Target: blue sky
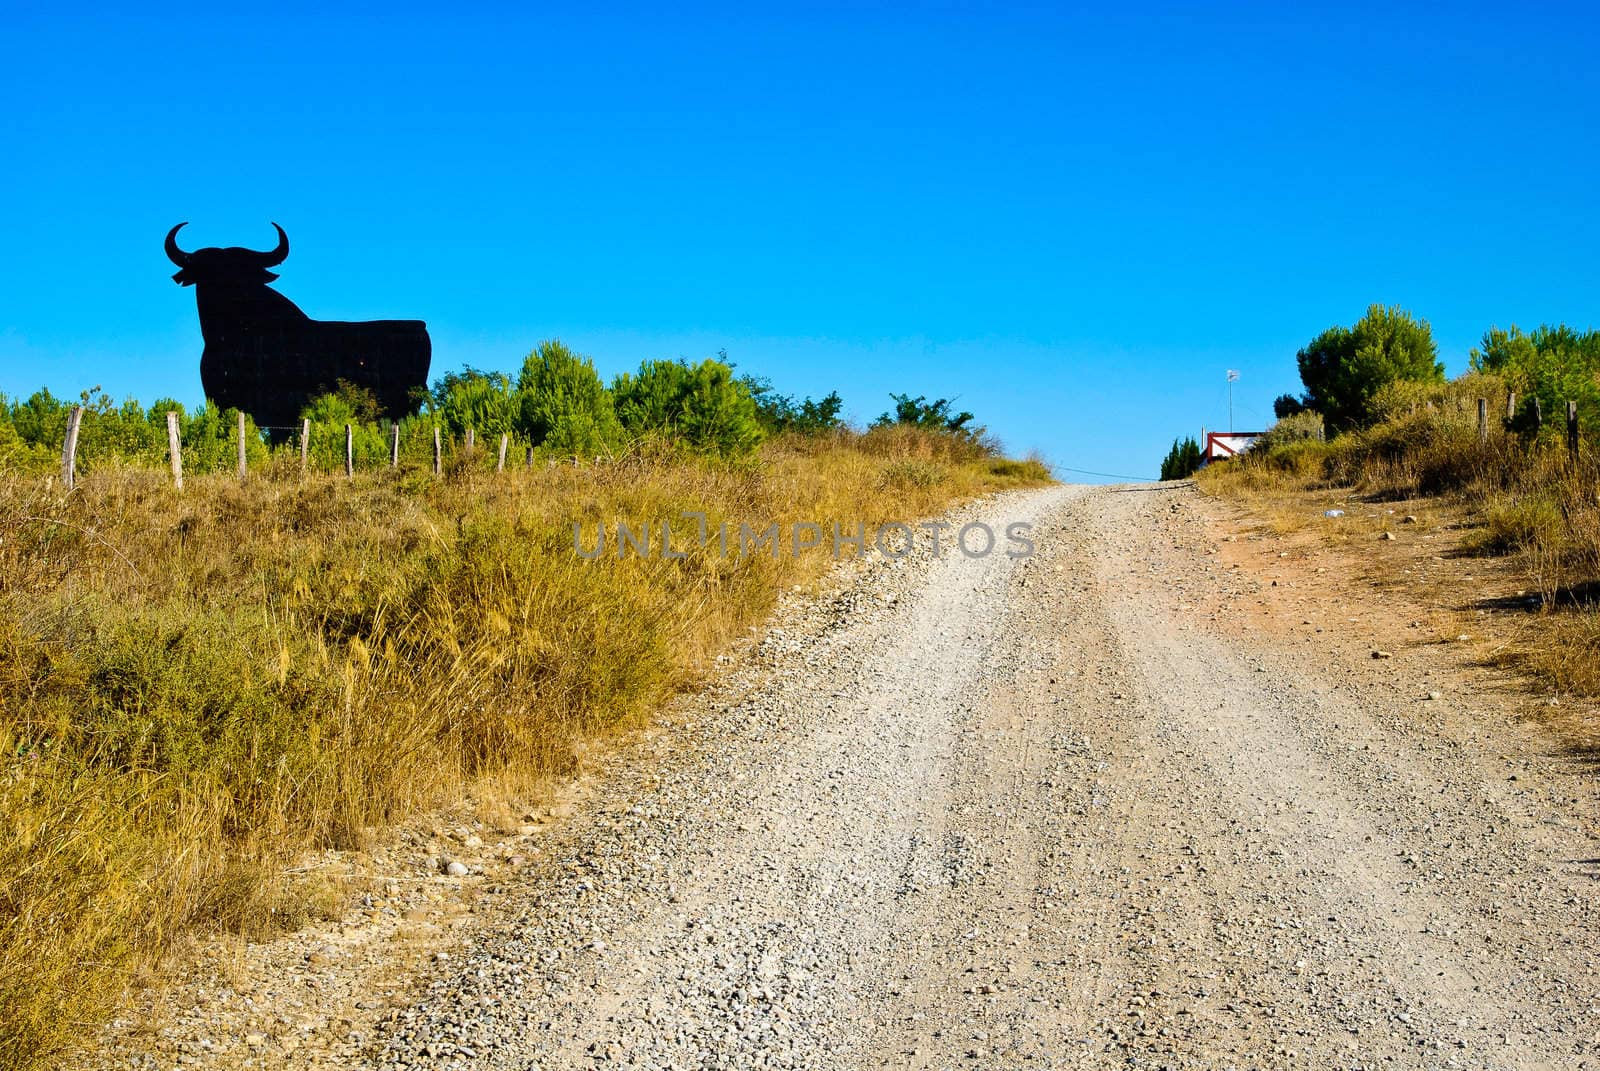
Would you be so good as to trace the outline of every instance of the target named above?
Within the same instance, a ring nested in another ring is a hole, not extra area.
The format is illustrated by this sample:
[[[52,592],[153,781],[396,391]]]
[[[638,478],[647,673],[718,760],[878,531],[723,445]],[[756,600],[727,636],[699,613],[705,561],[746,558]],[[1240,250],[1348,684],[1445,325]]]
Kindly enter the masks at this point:
[[[7,210],[0,274],[0,393],[103,387],[117,396],[199,398],[200,338],[192,291],[173,285],[160,242],[183,219],[186,244],[271,246],[276,219],[294,244],[276,287],[320,319],[425,318],[434,341],[434,375],[464,364],[512,369],[539,339],[560,336],[612,375],[650,357],[729,355],[797,395],[841,391],[850,415],[866,421],[889,406],[889,391],[956,397],[1017,452],[1036,450],[1061,467],[1150,476],[1173,436],[1227,423],[1225,369],[1237,368],[1235,425],[1268,423],[1272,397],[1297,388],[1294,351],[1328,324],[1353,321],[1370,302],[1400,303],[1430,320],[1452,374],[1489,324],[1597,323],[1600,17],[1579,6],[1498,11],[1486,5],[1240,5],[1209,10],[1123,5],[518,6],[496,9],[272,5],[238,15],[176,5],[143,15],[94,8],[11,10],[0,46],[6,141],[0,200]]]

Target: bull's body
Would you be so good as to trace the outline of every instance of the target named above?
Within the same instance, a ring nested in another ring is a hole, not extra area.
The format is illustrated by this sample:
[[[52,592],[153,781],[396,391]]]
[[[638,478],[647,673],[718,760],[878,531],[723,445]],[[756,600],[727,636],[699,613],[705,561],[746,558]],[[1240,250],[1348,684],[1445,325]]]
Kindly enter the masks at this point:
[[[431,344],[424,322],[415,320],[353,322],[313,320],[267,284],[277,277],[267,269],[287,256],[287,240],[281,233],[280,250],[270,254],[241,249],[204,249],[185,254],[175,246],[176,227],[168,241],[168,255],[183,269],[173,277],[181,283],[195,285],[204,346],[200,374],[207,397],[223,408],[237,408],[250,414],[258,426],[284,429],[296,425],[305,406],[317,396],[334,391],[343,382],[370,391],[383,415],[398,419],[415,408],[414,391],[425,386],[431,358]]]

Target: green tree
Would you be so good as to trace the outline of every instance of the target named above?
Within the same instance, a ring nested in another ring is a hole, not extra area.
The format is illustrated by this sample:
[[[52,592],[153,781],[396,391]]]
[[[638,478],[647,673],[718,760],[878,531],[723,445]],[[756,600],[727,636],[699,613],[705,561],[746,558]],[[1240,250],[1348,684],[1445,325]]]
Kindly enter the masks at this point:
[[[97,388],[94,392],[84,392],[83,399],[85,412],[79,438],[80,452],[85,465],[90,467],[109,460],[153,462],[165,454],[164,415],[159,426],[148,419],[144,408],[131,396],[118,405]]]
[[[760,443],[765,434],[754,400],[745,384],[734,378],[732,366],[721,360],[708,359],[693,367],[682,361],[646,361],[636,375],[620,374],[612,385],[616,411],[623,426],[632,434],[663,434],[680,440],[695,450],[731,456],[747,453]]]
[[[768,434],[796,433],[807,435],[821,434],[841,426],[842,397],[835,391],[831,392],[819,401],[808,397],[797,402],[793,396],[778,393],[767,378],[747,375],[740,380],[751,395],[764,428]]]
[[[1397,381],[1442,382],[1445,374],[1428,323],[1395,306],[1374,305],[1352,328],[1336,326],[1323,332],[1297,354],[1298,369],[1306,389],[1304,404],[1322,413],[1330,430],[1340,431],[1370,423],[1369,403],[1380,386]]]
[[[54,397],[47,387],[36,392],[23,402],[12,404],[10,421],[20,439],[31,445],[59,447],[64,437],[69,406],[63,401]]]
[[[146,411],[146,421],[159,429],[164,439],[166,426],[166,414],[173,411],[179,416],[180,428],[187,411],[183,404],[169,397],[161,397],[150,405]]]
[[[436,382],[433,392],[434,415],[452,436],[463,437],[468,429],[473,429],[480,441],[513,431],[520,415],[519,397],[508,376],[503,373],[483,371],[467,367],[458,373],[448,373]]]
[[[358,385],[344,379],[338,379],[333,394],[351,413],[357,422],[364,424],[374,424],[380,421],[380,408],[376,395],[370,388]]]
[[[734,378],[731,366],[720,361],[708,359],[692,368],[679,422],[679,433],[693,448],[726,456],[737,456],[753,450],[765,437],[750,393]]]
[[[970,411],[951,412],[955,399],[940,398],[931,403],[923,396],[911,397],[907,394],[891,394],[890,398],[896,403],[893,413],[884,413],[871,424],[875,427],[902,424],[912,425],[926,429],[970,436],[976,436],[982,429],[969,428],[970,422],[976,418]]]
[[[1306,410],[1305,403],[1290,394],[1285,393],[1277,397],[1274,401],[1273,406],[1275,417],[1281,420]]]
[[[0,466],[17,471],[46,470],[59,459],[59,445],[54,447],[25,435],[17,422],[17,417],[22,414],[24,421],[28,418],[23,412],[24,403],[8,399],[5,395],[0,394]],[[62,424],[64,430],[64,416]]]
[[[185,474],[233,471],[237,457],[237,427],[238,411],[234,409],[220,410],[213,401],[208,400],[183,418],[180,431]],[[247,415],[245,439],[248,465],[264,463],[270,450],[251,419]]]
[[[1547,427],[1557,427],[1564,419],[1566,401],[1577,401],[1580,420],[1591,433],[1600,429],[1600,331],[1580,332],[1563,324],[1555,326],[1543,325],[1527,334],[1514,325],[1507,331],[1492,327],[1483,337],[1480,347],[1470,352],[1472,370],[1496,374],[1521,398],[1516,424],[1526,429],[1532,425],[1532,407],[1537,399]]]
[[[590,359],[577,355],[557,339],[542,342],[525,360],[517,382],[519,401],[519,431],[532,443],[566,456],[592,455],[609,451],[621,442],[623,435],[610,392],[606,390]]]
[[[688,366],[682,361],[648,360],[643,362],[636,374],[623,373],[617,376],[612,386],[615,409],[620,422],[629,433],[643,435],[655,432],[674,432],[689,378]]]
[[[1168,454],[1161,464],[1160,471],[1160,480],[1165,481],[1189,478],[1200,466],[1201,454],[1199,445],[1192,436],[1180,440],[1175,439]]]

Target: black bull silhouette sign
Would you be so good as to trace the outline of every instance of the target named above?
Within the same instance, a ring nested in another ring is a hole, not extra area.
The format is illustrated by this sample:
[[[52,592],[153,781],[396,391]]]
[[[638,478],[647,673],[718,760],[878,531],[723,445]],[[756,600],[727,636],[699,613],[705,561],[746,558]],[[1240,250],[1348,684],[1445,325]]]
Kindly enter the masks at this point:
[[[342,381],[370,391],[383,415],[397,419],[415,408],[414,392],[425,386],[431,358],[431,343],[423,320],[393,320],[358,322],[320,321],[309,318],[294,303],[267,285],[279,277],[268,269],[283,263],[289,252],[288,236],[275,222],[279,245],[269,253],[240,248],[203,248],[187,253],[176,244],[181,223],[170,230],[165,243],[166,256],[181,269],[172,276],[181,286],[194,286],[204,344],[200,372],[206,396],[222,408],[237,408],[249,414],[259,427],[286,429],[298,424],[302,409],[317,396],[334,391]]]

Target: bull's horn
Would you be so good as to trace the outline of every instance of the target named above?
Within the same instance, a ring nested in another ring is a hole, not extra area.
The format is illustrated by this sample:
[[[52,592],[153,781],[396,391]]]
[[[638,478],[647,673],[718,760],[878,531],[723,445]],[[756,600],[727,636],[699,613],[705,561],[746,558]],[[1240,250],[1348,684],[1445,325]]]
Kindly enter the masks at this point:
[[[176,236],[179,230],[188,223],[184,222],[174,226],[166,237],[165,246],[165,251],[170,260],[180,268],[187,267],[190,262],[191,254],[180,249],[176,241]]]
[[[278,245],[273,251],[258,254],[262,259],[260,263],[264,267],[273,267],[283,262],[289,254],[289,242],[287,236],[282,227],[274,222],[273,226],[277,231],[279,238]]]

